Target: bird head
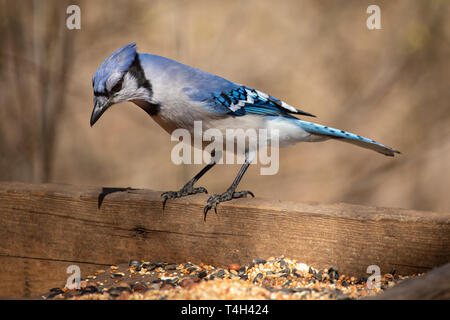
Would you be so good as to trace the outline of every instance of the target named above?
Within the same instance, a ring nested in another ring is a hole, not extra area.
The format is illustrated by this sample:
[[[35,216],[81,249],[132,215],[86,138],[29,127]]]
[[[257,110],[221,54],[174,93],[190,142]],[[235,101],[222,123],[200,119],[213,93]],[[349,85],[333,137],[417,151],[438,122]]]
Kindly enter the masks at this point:
[[[136,49],[136,44],[132,43],[125,46],[115,52],[105,59],[97,70],[93,77],[94,105],[89,125],[93,126],[96,122],[111,105],[126,101],[132,101],[139,105],[143,103],[150,103],[152,96],[152,88],[150,83],[146,77],[141,65]]]

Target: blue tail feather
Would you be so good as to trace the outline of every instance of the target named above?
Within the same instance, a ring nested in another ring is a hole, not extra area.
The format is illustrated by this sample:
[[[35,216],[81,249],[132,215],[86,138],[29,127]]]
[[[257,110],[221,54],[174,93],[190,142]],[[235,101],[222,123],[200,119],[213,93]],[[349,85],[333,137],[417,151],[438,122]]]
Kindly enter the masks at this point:
[[[342,130],[337,129],[322,125],[301,120],[298,121],[299,126],[304,130],[312,134],[321,136],[329,138],[340,139],[344,142],[350,143],[379,152],[387,156],[392,156],[396,153],[400,154],[399,151],[380,143],[373,140]]]

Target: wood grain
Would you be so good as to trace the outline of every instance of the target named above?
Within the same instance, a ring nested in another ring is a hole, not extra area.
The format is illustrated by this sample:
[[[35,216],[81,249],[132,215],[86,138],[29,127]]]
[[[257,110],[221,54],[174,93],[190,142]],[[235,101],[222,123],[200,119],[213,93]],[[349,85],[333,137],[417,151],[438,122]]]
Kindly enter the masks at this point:
[[[426,271],[450,261],[450,214],[344,204],[326,204],[283,202],[257,198],[233,200],[218,207],[218,214],[210,213],[205,224],[202,211],[207,195],[198,195],[169,201],[163,214],[159,192],[121,188],[84,187],[56,184],[32,184],[0,182],[0,284],[0,296],[33,296],[65,283],[67,265],[76,264],[81,267],[83,277],[96,268],[135,259],[172,262],[202,262],[223,266],[232,263],[246,264],[256,257],[262,258],[284,255],[319,268],[338,266],[341,273],[358,276],[366,276],[367,265],[378,265],[383,273],[395,268],[400,275]]]

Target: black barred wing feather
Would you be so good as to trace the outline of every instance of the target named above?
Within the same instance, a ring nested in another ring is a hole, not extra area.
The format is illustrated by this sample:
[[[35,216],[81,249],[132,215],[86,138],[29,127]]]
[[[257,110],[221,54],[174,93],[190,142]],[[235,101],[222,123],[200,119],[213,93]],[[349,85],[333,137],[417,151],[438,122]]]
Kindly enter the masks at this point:
[[[314,115],[297,109],[265,93],[245,86],[240,86],[234,89],[216,94],[213,97],[215,104],[228,109],[230,114],[237,116],[242,116],[246,114],[276,115],[295,114],[315,117]]]

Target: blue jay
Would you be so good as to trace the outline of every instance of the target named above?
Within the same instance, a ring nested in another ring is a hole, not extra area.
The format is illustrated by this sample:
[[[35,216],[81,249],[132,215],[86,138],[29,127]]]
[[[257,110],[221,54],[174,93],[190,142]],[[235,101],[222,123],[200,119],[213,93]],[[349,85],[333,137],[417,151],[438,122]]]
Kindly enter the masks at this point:
[[[91,127],[111,105],[126,101],[131,101],[141,108],[163,128],[170,134],[177,128],[183,128],[193,133],[195,121],[202,121],[203,129],[214,128],[224,131],[229,128],[256,129],[279,129],[279,143],[281,147],[304,141],[312,142],[335,139],[373,150],[387,156],[392,156],[399,151],[367,138],[345,131],[302,120],[295,116],[316,116],[297,109],[267,94],[243,85],[237,84],[220,77],[157,55],[137,53],[136,44],[132,43],[121,48],[105,59],[97,70],[93,78],[94,106],[90,121]],[[253,159],[253,152],[247,152],[245,161],[234,181],[224,193],[211,195],[204,208],[204,219],[213,206],[215,211],[219,203],[249,195],[254,196],[251,191],[236,191],[237,186]],[[162,194],[163,209],[167,200],[198,193],[208,193],[204,187],[194,187],[195,183],[216,164],[213,152],[213,160],[178,191],[169,191]]]

